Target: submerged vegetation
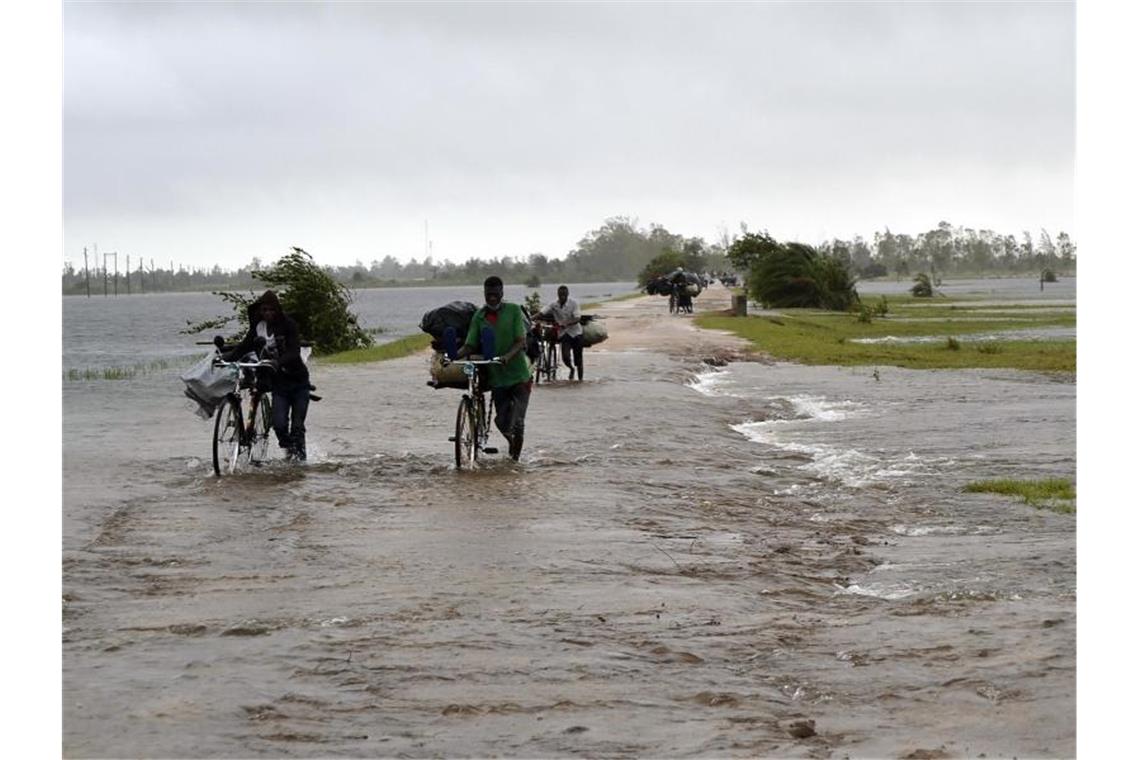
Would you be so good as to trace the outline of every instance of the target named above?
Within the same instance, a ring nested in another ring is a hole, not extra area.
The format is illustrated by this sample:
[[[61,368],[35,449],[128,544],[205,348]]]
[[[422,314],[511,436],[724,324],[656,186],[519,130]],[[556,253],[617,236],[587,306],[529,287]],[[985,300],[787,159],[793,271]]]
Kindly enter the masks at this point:
[[[63,376],[65,380],[70,382],[104,380],[128,380],[174,368],[183,369],[187,360],[183,358],[176,359],[158,359],[143,363],[138,363],[126,366],[116,366],[97,368],[71,368],[65,371]]]
[[[976,493],[991,493],[1018,497],[1026,504],[1039,508],[1045,508],[1064,513],[1074,513],[1076,494],[1073,483],[1066,479],[1021,480],[1005,479],[997,479],[971,482],[964,487],[965,492]]]
[[[882,301],[881,309],[887,312],[873,319],[813,309],[780,309],[778,314],[732,317],[721,314],[698,315],[697,322],[701,327],[730,331],[751,341],[757,349],[776,358],[810,364],[851,365],[890,365],[917,369],[940,368],[1009,368],[1039,371],[1076,372],[1076,340],[1051,340],[1001,339],[1001,331],[1076,326],[1075,309],[1038,310],[1014,307],[995,313],[992,307],[971,306],[968,301],[941,301],[936,304],[904,295]],[[983,332],[994,336],[978,342],[965,338]],[[925,342],[906,342],[921,337]],[[882,342],[860,342],[868,339]]]

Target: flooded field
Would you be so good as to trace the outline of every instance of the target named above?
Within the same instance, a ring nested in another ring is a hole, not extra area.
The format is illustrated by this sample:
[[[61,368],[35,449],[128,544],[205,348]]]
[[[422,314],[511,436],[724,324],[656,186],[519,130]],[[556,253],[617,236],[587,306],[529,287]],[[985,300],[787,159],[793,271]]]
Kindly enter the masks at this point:
[[[428,389],[426,355],[373,365],[314,367],[323,400],[310,409],[310,463],[301,467],[275,462],[251,475],[217,480],[210,466],[210,426],[188,413],[169,377],[64,384],[64,754],[69,757],[551,757],[1069,757],[1075,755],[1075,519],[994,495],[962,493],[969,480],[1075,476],[1075,388],[1070,379],[1012,371],[920,371],[741,362],[712,367],[701,360],[741,349],[737,340],[693,329],[689,318],[669,316],[664,298],[607,305],[611,341],[586,352],[586,383],[539,386],[532,395],[522,462],[490,461],[474,474],[454,471],[450,442],[460,392]],[[697,310],[724,308],[728,293],[718,287],[696,299]]]

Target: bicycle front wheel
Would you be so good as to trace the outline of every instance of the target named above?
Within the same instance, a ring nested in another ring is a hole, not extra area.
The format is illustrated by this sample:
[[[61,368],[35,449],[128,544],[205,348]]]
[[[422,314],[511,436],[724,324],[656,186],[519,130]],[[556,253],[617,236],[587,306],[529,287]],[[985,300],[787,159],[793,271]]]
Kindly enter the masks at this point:
[[[244,455],[248,456],[248,448],[243,447],[242,437],[243,423],[240,401],[236,398],[230,397],[218,407],[215,418],[213,445],[213,465],[216,476],[233,473],[237,468],[239,460],[243,455],[242,449],[246,448]]]
[[[262,393],[257,404],[253,424],[253,429],[250,440],[250,460],[255,463],[262,463],[268,461],[270,437],[272,428],[272,406],[269,393]]]
[[[465,395],[460,402],[457,414],[455,436],[455,460],[457,469],[473,468],[476,462],[477,440],[477,427],[474,407],[470,398]]]

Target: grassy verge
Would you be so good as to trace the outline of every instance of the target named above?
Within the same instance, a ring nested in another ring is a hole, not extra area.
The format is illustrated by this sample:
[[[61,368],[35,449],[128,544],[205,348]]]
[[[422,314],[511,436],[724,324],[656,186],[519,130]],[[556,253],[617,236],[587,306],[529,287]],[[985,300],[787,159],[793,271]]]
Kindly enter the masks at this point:
[[[920,369],[949,368],[1011,368],[1037,371],[1076,372],[1076,341],[993,340],[980,342],[958,340],[963,335],[1032,328],[1075,326],[1075,311],[995,315],[985,315],[965,304],[930,305],[888,300],[889,314],[861,323],[852,314],[791,308],[773,316],[732,317],[721,314],[698,315],[696,322],[700,327],[729,331],[752,342],[756,348],[777,358],[809,364],[842,365],[889,365]],[[947,338],[934,343],[854,343],[854,339],[888,337],[938,336]]]
[[[1076,492],[1072,483],[1065,479],[1024,480],[999,479],[973,482],[966,485],[964,491],[974,493],[993,493],[1021,498],[1024,503],[1039,508],[1045,508],[1064,513],[1075,513]]]
[[[353,364],[375,362],[398,358],[419,352],[428,347],[431,341],[431,337],[425,334],[410,336],[372,347],[341,352],[321,357],[317,360],[321,363],[338,364]]]

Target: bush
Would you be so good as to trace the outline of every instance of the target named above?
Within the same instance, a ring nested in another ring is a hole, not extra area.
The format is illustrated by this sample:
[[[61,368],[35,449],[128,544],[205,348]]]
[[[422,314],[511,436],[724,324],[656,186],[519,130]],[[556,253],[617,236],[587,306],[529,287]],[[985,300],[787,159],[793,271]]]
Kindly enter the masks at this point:
[[[955,351],[960,350],[960,344],[958,340],[952,336],[947,338],[946,348],[949,350],[953,350]]]
[[[918,273],[914,278],[914,284],[910,290],[913,296],[918,297],[933,297],[933,287],[929,275],[922,273]]]
[[[326,354],[372,346],[374,342],[370,334],[358,324],[356,316],[348,310],[352,298],[351,291],[314,263],[310,254],[295,246],[291,252],[266,269],[252,270],[251,276],[277,292],[285,313],[296,321],[301,339],[312,343],[314,354]],[[239,326],[238,337],[244,336],[248,328],[248,306],[261,295],[254,293],[245,294],[215,291],[214,293],[233,306]],[[183,332],[201,332],[207,329],[216,328],[236,317],[225,317],[193,325]]]
[[[750,296],[767,308],[818,308],[840,311],[851,310],[859,301],[854,280],[845,262],[831,256],[820,254],[810,246],[798,243],[784,243],[771,247],[753,263],[749,278]]]
[[[537,274],[533,274],[528,277],[524,283],[526,287],[531,288],[537,288],[541,286],[541,281]]]
[[[532,318],[536,316],[542,308],[541,295],[538,290],[535,290],[524,298],[523,307],[526,313]]]

